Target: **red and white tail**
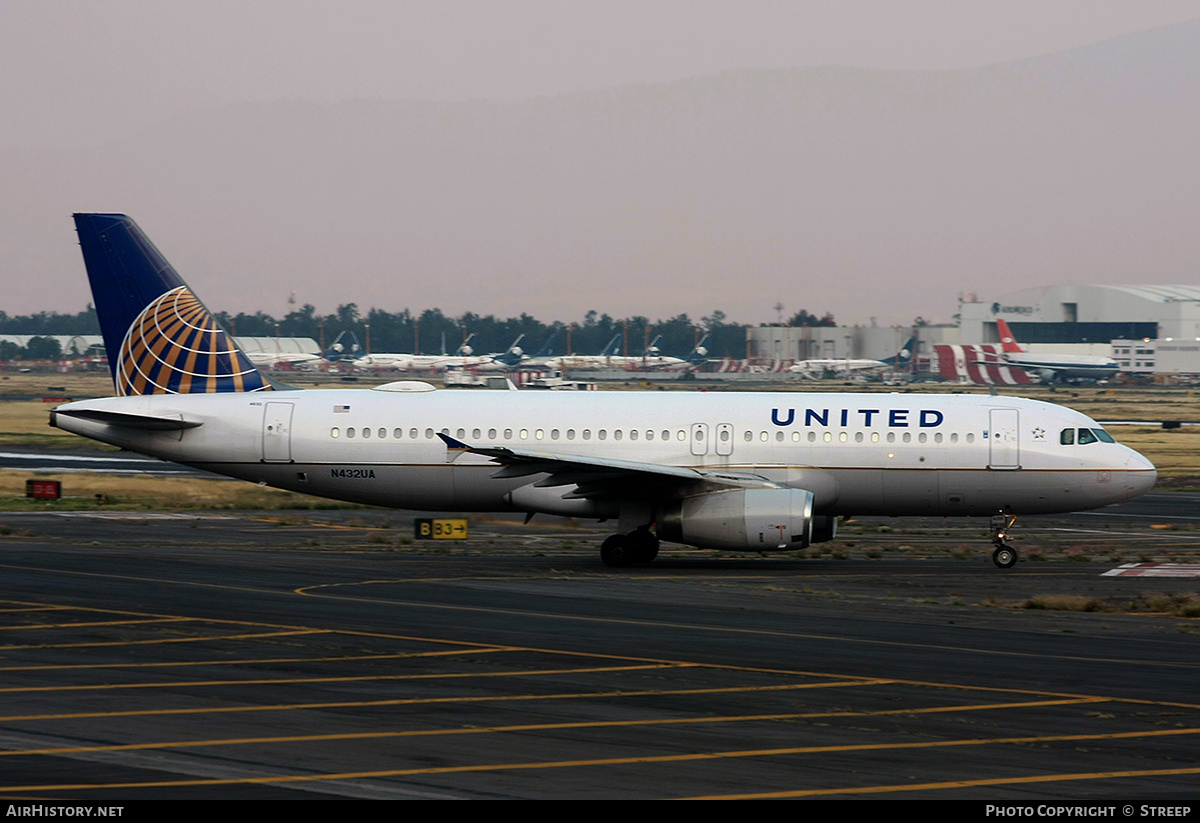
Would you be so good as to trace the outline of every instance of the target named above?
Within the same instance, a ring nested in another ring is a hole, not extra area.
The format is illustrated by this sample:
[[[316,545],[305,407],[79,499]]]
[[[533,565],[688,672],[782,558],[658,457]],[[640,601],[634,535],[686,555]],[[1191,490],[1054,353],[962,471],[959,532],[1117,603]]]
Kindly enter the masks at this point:
[[[1006,321],[1001,318],[997,318],[997,326],[1003,353],[1023,353],[1024,350],[1018,345]]]

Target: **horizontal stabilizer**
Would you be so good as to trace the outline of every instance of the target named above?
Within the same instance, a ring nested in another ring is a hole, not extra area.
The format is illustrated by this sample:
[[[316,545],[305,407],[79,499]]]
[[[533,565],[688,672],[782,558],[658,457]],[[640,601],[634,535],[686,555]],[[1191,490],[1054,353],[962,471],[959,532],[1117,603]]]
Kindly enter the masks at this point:
[[[92,421],[111,425],[148,431],[177,431],[201,426],[202,422],[185,420],[181,416],[156,416],[92,409],[65,410],[59,409],[51,412],[51,426],[55,425],[54,418],[59,415]]]

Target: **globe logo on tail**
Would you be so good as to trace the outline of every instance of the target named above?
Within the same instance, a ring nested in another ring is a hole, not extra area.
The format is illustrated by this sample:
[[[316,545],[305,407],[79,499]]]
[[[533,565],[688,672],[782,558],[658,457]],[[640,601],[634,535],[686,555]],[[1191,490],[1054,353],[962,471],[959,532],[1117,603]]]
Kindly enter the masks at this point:
[[[186,286],[180,286],[161,295],[146,306],[130,326],[121,345],[115,372],[116,389],[119,395],[176,394],[261,391],[271,388],[221,329],[208,311]]]

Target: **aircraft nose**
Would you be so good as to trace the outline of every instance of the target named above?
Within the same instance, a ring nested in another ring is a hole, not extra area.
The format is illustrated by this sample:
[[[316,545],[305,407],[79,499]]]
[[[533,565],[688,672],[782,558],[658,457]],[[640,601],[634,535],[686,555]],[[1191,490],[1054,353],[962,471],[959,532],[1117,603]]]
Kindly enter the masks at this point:
[[[1138,452],[1131,450],[1125,466],[1128,481],[1135,494],[1139,495],[1149,491],[1153,488],[1157,480],[1157,472],[1155,466],[1146,458]]]

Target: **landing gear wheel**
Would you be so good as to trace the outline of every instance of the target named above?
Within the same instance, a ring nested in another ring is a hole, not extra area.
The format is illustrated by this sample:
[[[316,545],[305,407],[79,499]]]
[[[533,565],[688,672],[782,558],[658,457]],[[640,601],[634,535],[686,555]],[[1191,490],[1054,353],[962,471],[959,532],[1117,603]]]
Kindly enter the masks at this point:
[[[601,558],[606,565],[614,568],[631,566],[635,561],[635,552],[627,536],[622,534],[614,534],[604,540],[601,547]]]
[[[1010,546],[1005,544],[997,547],[993,554],[993,560],[996,566],[1007,569],[1013,567],[1016,563],[1018,559],[1018,555],[1015,549]]]
[[[646,528],[639,528],[629,533],[626,538],[630,548],[634,562],[641,563],[649,563],[655,559],[659,550],[659,538]]]
[[[1006,507],[1002,513],[992,516],[991,522],[992,541],[996,548],[993,553],[993,561],[997,567],[1005,569],[1013,567],[1018,560],[1018,553],[1006,540],[1009,536],[1010,531],[1016,520],[1016,516]]]

